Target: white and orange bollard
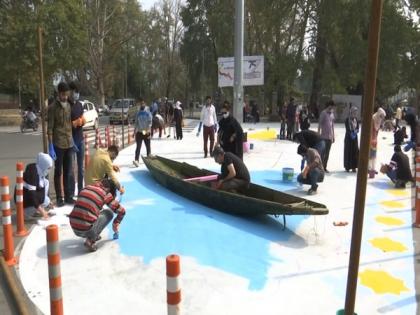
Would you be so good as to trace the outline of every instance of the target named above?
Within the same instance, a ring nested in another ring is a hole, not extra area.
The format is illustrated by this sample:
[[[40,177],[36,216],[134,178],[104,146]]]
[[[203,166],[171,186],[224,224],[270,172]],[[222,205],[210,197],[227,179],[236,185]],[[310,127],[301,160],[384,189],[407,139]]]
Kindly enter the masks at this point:
[[[28,235],[28,232],[25,227],[24,216],[23,193],[23,176],[24,164],[20,162],[19,161],[16,165],[17,176],[16,177],[16,213],[17,229],[15,233],[16,236],[24,236]]]
[[[63,315],[63,310],[62,285],[61,279],[60,256],[59,244],[58,229],[58,225],[50,225],[46,227],[47,250],[48,260],[49,289],[50,293],[50,311],[51,315]]]
[[[415,192],[415,210],[416,212],[415,221],[413,225],[415,227],[420,228],[420,156],[418,155],[417,154],[415,161],[416,161],[415,170],[416,189]],[[420,149],[419,151],[416,152],[420,152]]]
[[[180,271],[180,256],[173,254],[166,257],[166,263],[167,285],[167,295],[168,315],[180,315],[181,292],[179,279]]]
[[[112,128],[112,145],[116,145],[116,134],[115,125],[113,125]]]
[[[111,144],[110,130],[108,125],[106,128],[106,134],[107,144],[107,148],[112,145]]]
[[[100,132],[99,128],[96,128],[95,133],[95,149],[97,149],[101,147],[101,143]]]
[[[84,151],[85,149],[84,156],[84,163],[85,169],[86,169],[89,163],[90,159],[89,151],[89,147],[87,135],[86,133],[84,136]]]
[[[128,122],[127,133],[127,144],[130,145],[131,141],[130,126],[131,128],[130,123],[131,122]]]
[[[3,255],[7,265],[11,266],[16,264],[16,259],[14,256],[14,249],[13,232],[11,216],[10,200],[9,187],[9,178],[6,176],[0,178],[1,202],[2,215],[3,231],[3,240],[4,246],[3,251]]]

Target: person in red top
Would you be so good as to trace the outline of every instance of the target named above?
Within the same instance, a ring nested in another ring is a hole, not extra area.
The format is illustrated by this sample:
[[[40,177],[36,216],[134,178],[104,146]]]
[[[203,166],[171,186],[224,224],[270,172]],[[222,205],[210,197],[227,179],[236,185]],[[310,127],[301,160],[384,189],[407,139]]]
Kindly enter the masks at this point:
[[[110,179],[106,178],[94,184],[84,187],[80,193],[73,209],[69,216],[71,228],[75,234],[80,237],[86,238],[84,245],[91,251],[96,251],[97,249],[96,243],[100,238],[100,234],[105,227],[110,223],[114,216],[113,213],[117,214],[113,222],[113,232],[118,233],[120,224],[123,219],[125,214],[125,210],[115,198],[117,189],[116,184]],[[104,205],[110,207],[104,209]]]

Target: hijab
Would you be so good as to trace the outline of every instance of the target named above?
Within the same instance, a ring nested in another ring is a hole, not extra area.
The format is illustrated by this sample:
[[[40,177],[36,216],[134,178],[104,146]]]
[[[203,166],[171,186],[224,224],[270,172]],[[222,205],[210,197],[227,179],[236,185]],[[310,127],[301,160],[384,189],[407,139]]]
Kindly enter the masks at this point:
[[[380,107],[379,107],[376,113],[372,115],[374,116],[372,117],[373,123],[373,125],[375,129],[375,130],[379,130],[382,123],[385,118],[386,114],[385,110]]]
[[[181,109],[180,105],[183,104],[179,101],[178,100],[175,104],[175,108],[179,110],[181,110]]]
[[[43,153],[39,153],[37,157],[36,164],[37,171],[39,176],[40,182],[39,182],[41,187],[44,187],[45,185],[46,176],[48,175],[49,171],[53,164],[53,161],[50,155]]]
[[[357,129],[357,116],[358,108],[354,106],[350,108],[350,117],[349,117],[351,129],[353,131]]]

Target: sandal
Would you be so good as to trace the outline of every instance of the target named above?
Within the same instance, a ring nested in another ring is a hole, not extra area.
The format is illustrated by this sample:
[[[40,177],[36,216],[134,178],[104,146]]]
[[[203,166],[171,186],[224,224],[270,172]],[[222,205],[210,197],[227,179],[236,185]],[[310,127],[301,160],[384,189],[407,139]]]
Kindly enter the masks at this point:
[[[95,252],[97,250],[97,246],[96,246],[95,242],[89,239],[86,239],[85,243],[84,241],[84,246],[91,252]]]
[[[342,221],[338,221],[340,222],[333,222],[333,225],[336,226],[344,226],[348,225],[348,222]]]

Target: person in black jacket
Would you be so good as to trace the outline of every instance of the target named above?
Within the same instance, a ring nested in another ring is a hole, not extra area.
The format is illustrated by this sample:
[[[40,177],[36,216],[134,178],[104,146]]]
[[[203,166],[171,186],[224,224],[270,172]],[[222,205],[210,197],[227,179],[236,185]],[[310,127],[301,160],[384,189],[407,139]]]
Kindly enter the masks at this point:
[[[221,111],[222,117],[219,122],[219,129],[217,135],[217,143],[222,147],[225,152],[230,152],[236,155],[242,160],[243,158],[243,130],[241,126],[237,120],[230,114],[230,105],[228,101],[225,101],[222,107]]]
[[[405,188],[408,182],[415,182],[412,176],[408,157],[402,151],[400,145],[395,145],[394,149],[394,153],[389,164],[381,165],[381,172],[387,175],[395,185],[395,188]]]
[[[52,208],[53,206],[48,195],[49,191],[49,181],[47,177],[53,165],[53,159],[47,154],[43,153],[39,153],[37,157],[36,163],[28,164],[23,174],[23,199],[25,214],[28,216],[37,214],[46,219],[48,218],[48,208]]]
[[[70,98],[71,110],[72,132],[73,139],[76,153],[77,169],[77,181],[78,193],[82,190],[83,186],[84,168],[84,141],[83,126],[85,123],[85,119],[83,116],[83,106],[79,99],[79,87],[75,82],[71,82],[69,85],[71,92]],[[74,190],[74,182],[72,187]]]

